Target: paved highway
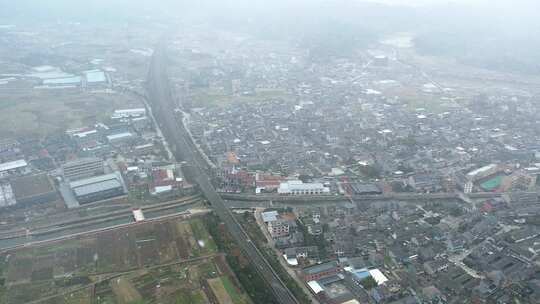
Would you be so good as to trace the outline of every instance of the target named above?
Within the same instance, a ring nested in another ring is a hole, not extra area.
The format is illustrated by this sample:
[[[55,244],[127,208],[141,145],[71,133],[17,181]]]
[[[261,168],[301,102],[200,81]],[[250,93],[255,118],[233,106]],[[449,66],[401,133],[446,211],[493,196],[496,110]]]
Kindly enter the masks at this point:
[[[191,140],[181,121],[180,113],[174,110],[176,106],[171,90],[166,66],[167,62],[165,46],[161,46],[156,49],[152,58],[147,85],[149,103],[152,107],[152,112],[171,148],[176,159],[184,161],[189,165],[184,170],[185,175],[198,185],[216,213],[224,223],[252,264],[268,284],[279,303],[290,304],[298,302],[257,248],[251,241],[246,233],[226,206],[223,200],[216,192],[207,173],[209,168]]]

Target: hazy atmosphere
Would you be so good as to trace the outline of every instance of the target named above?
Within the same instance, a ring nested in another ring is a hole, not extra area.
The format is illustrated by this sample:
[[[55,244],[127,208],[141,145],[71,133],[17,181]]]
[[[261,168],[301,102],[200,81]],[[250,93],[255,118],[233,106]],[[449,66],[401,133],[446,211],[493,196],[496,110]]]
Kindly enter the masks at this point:
[[[283,304],[540,304],[540,2],[531,0],[154,0],[16,0],[0,0],[0,265],[0,303],[13,304]]]

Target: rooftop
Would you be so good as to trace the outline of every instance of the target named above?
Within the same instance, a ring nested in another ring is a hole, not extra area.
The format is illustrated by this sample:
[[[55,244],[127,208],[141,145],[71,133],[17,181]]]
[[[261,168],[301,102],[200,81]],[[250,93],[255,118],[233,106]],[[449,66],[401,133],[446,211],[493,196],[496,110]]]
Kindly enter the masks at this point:
[[[103,161],[102,159],[94,157],[87,157],[85,158],[81,158],[67,162],[62,166],[65,167],[69,167],[81,165],[85,164],[96,163],[102,163]]]
[[[120,133],[107,136],[107,138],[109,141],[132,137],[133,135],[132,133],[128,132],[122,132],[124,133]]]
[[[69,186],[75,194],[77,196],[83,196],[89,194],[112,189],[123,187],[123,183],[121,177],[118,173],[112,173],[110,174],[102,175],[76,181],[70,183]]]
[[[303,272],[307,274],[315,274],[329,270],[330,270],[339,266],[338,265],[337,261],[332,261],[328,262],[311,266],[307,267],[303,269]]]
[[[278,216],[278,212],[276,211],[267,211],[269,212],[265,212],[261,213],[262,218],[265,223],[273,221],[276,221]]]
[[[116,179],[109,179],[111,180],[107,180],[94,183],[73,188],[73,190],[76,196],[84,196],[90,194],[99,192],[118,188],[122,187],[122,185],[120,181]]]
[[[303,183],[302,181],[298,180],[292,180],[290,181],[282,182],[279,187],[284,190],[294,189],[295,190],[312,190],[324,188],[323,184],[321,183]]]
[[[107,80],[107,78],[104,72],[100,70],[90,70],[92,71],[88,71],[84,72],[85,75],[88,83],[93,83],[106,82]]]
[[[0,172],[11,170],[24,167],[27,166],[27,162],[23,159],[19,160],[3,163],[0,164]]]
[[[498,166],[495,164],[491,164],[474,170],[468,173],[467,174],[468,177],[471,178],[477,175],[488,171],[491,170],[495,169]]]

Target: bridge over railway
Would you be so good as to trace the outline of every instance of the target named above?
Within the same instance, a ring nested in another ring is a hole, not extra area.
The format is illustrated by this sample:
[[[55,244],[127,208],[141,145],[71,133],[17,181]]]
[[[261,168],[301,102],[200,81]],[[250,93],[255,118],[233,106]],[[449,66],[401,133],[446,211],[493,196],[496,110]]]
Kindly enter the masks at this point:
[[[474,199],[488,199],[502,196],[503,193],[488,192],[464,194],[460,192],[454,193],[399,193],[375,195],[355,195],[351,196],[335,195],[300,195],[296,196],[292,195],[265,194],[261,195],[247,194],[220,193],[222,199],[240,201],[251,201],[255,202],[260,201],[270,201],[288,203],[315,202],[324,202],[345,201],[351,198],[355,201],[389,201],[393,200],[408,201],[438,200],[443,199],[454,199],[469,203]]]

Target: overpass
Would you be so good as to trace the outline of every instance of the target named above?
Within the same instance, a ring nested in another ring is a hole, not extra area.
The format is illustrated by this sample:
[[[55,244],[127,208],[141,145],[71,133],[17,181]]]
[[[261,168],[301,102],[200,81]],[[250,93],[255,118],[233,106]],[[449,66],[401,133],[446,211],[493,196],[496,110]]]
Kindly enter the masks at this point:
[[[425,200],[454,199],[470,203],[471,199],[493,198],[502,196],[505,193],[500,193],[488,192],[464,194],[459,192],[453,193],[399,193],[375,195],[354,195],[350,197],[349,196],[337,195],[300,195],[296,196],[292,195],[266,194],[261,195],[249,194],[242,194],[220,193],[221,197],[226,200],[239,201],[251,201],[255,202],[260,201],[269,201],[287,203],[324,202],[348,201],[351,197],[355,201],[383,201],[398,200],[405,201],[416,200],[420,201]]]
[[[248,236],[231,212],[226,206],[224,200],[218,195],[210,181],[210,168],[192,141],[177,111],[173,111],[175,104],[167,73],[166,47],[160,44],[156,49],[152,58],[147,85],[148,100],[152,107],[152,112],[157,121],[158,125],[171,148],[175,158],[179,161],[184,161],[189,165],[185,167],[184,172],[186,177],[197,184],[215,212],[224,223],[228,230],[237,242],[240,248],[270,288],[279,303],[290,304],[296,304],[298,301],[280,278]]]

